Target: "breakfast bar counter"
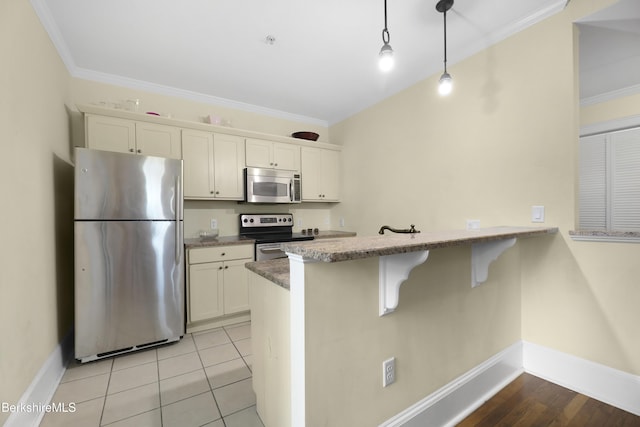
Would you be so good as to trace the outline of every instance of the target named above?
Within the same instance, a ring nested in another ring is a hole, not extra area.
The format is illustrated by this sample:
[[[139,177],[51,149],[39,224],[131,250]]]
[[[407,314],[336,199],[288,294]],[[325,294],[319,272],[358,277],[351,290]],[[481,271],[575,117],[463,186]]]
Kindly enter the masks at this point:
[[[392,426],[401,413],[418,414],[411,408],[432,394],[446,400],[447,394],[438,390],[453,390],[464,372],[478,372],[477,367],[521,340],[521,268],[527,262],[527,269],[545,261],[545,253],[554,241],[555,227],[494,227],[479,229],[381,235],[282,243],[289,258],[248,263],[252,322],[253,381],[258,413],[266,427],[282,427],[376,425]],[[493,388],[520,372],[518,366],[497,364],[499,374]],[[383,384],[382,364],[391,358],[395,360],[395,382],[387,386]],[[440,425],[448,423],[445,419],[434,422],[426,420],[414,425]],[[528,242],[516,245],[517,240]]]
[[[283,244],[283,249],[288,253],[298,255],[306,259],[328,262],[335,262],[390,255],[455,246],[490,242],[514,238],[521,238],[554,233],[558,231],[558,227],[510,227],[506,226],[467,230],[440,231],[405,234],[394,234],[374,236],[359,237],[348,239],[325,239],[306,242],[292,242]]]

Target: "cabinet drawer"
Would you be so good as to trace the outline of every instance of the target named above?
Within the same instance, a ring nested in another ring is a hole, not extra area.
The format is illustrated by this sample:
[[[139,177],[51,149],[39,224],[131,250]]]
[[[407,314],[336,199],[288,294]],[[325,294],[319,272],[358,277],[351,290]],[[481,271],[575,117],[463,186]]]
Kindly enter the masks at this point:
[[[254,244],[242,244],[244,245],[220,246],[201,248],[197,248],[189,249],[188,254],[188,260],[189,264],[193,264],[210,262],[214,262],[237,259],[243,259],[248,258],[253,259],[254,255]]]

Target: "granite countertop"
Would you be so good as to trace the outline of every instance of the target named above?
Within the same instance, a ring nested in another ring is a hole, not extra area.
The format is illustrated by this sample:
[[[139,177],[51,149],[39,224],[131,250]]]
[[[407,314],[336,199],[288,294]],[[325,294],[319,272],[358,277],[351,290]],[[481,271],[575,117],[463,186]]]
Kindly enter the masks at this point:
[[[254,244],[255,240],[240,236],[220,236],[215,238],[184,238],[184,244],[186,249],[194,248],[207,247],[222,246],[231,245]]]
[[[263,277],[288,290],[290,289],[290,273],[289,258],[278,258],[278,259],[250,262],[245,264],[246,268]]]
[[[357,234],[354,232],[339,231],[329,230],[325,230],[323,231],[319,231],[318,233],[314,233],[313,235],[315,239],[336,238],[351,237],[355,237]]]
[[[558,227],[493,227],[480,229],[425,232],[413,234],[391,234],[374,236],[356,237],[348,239],[320,239],[312,241],[283,243],[283,248],[286,252],[299,255],[305,258],[325,262],[335,262],[389,255],[478,243],[482,243],[512,238],[518,238],[557,233]]]
[[[241,236],[219,236],[215,238],[184,238],[184,244],[186,249],[204,247],[209,247],[230,245],[251,244],[255,243],[256,240]],[[351,237],[357,236],[355,232],[336,231],[330,230],[323,231],[320,231],[312,236],[316,239],[336,238]]]

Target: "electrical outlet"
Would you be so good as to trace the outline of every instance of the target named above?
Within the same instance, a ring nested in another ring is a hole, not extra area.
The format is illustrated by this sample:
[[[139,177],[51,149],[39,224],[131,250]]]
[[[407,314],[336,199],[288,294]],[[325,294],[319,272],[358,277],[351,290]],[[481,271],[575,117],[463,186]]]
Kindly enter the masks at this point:
[[[383,362],[383,387],[386,387],[395,382],[396,378],[395,357],[391,357],[393,358],[388,359]]]
[[[326,224],[324,225],[330,225],[330,219],[329,217],[325,217],[324,223]]]
[[[345,220],[344,218],[340,218],[340,227],[345,227]]]
[[[210,227],[213,231],[213,229],[218,229],[218,224],[217,219],[211,219],[210,223]]]

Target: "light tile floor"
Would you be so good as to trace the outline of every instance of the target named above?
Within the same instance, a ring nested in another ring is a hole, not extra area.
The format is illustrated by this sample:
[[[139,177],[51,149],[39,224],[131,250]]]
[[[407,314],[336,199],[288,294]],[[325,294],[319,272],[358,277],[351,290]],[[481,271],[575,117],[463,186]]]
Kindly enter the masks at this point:
[[[52,399],[52,403],[76,403],[76,412],[56,413],[47,413],[43,419],[41,427],[63,426],[68,427],[98,427],[102,426],[119,427],[131,426],[140,427],[188,427],[192,426],[221,427],[264,427],[256,412],[255,395],[252,389],[250,322],[185,335],[180,342],[82,365],[73,360],[64,375]]]

